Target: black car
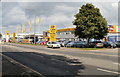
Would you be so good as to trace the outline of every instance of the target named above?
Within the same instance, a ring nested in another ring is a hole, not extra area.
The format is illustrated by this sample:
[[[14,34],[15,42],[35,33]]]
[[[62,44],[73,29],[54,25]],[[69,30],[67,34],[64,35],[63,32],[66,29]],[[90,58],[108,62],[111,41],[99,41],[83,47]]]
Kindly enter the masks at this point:
[[[117,47],[120,47],[120,41],[116,41],[115,43]]]
[[[116,44],[112,42],[103,42],[104,46],[103,44],[103,47],[108,48],[116,48]]]
[[[92,41],[94,42],[90,42],[88,46],[87,44],[87,47],[92,48],[103,47],[103,42],[101,41]]]

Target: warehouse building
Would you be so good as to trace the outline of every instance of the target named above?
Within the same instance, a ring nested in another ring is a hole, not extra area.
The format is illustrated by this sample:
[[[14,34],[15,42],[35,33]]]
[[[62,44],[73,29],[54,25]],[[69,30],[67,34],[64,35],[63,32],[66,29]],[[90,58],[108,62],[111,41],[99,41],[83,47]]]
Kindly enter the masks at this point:
[[[58,40],[73,40],[71,41],[75,40],[79,40],[78,37],[75,37],[74,33],[73,33],[75,29],[76,28],[66,28],[64,29],[57,29],[56,34],[57,41]],[[118,32],[118,26],[114,25],[108,25],[109,29],[108,27],[109,31],[109,32],[107,36],[105,36],[107,37],[102,40],[106,41],[112,41],[110,42],[120,41],[119,38],[120,40],[120,32]],[[43,34],[43,38],[47,40],[49,40],[49,31],[44,31]],[[93,41],[96,39],[92,39]]]

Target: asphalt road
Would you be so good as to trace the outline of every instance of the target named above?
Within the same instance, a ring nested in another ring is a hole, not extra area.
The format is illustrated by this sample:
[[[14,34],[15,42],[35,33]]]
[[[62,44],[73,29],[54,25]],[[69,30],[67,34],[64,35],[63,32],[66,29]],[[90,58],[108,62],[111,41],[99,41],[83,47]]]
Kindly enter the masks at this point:
[[[17,76],[22,76],[20,75],[24,76],[28,77],[27,76],[31,77],[36,76],[41,76],[42,77],[42,76],[29,69],[24,67],[21,65],[17,63],[13,60],[10,60],[10,59],[3,56],[2,59],[2,77],[9,76],[14,76],[12,77]]]
[[[43,46],[24,45],[12,44],[4,44],[6,45],[2,45],[2,54],[3,54],[26,66],[41,74],[45,76],[56,76],[60,75],[65,76],[70,75],[68,76],[86,75],[108,75],[113,76],[118,75],[118,55],[117,51],[112,52],[106,51],[108,52],[98,51],[84,51],[76,49],[60,48],[62,49],[53,49],[47,48]],[[2,68],[5,69],[6,67]]]

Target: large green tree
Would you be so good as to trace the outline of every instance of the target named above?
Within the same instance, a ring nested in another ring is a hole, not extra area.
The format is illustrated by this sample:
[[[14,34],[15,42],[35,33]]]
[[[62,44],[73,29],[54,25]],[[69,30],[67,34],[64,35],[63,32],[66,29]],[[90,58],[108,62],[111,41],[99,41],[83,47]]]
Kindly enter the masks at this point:
[[[108,29],[107,24],[108,26],[106,19],[101,15],[100,10],[93,5],[88,3],[87,4],[82,6],[80,10],[79,8],[79,12],[75,15],[75,20],[73,21],[73,25],[76,25],[76,28],[74,33],[76,34],[74,35],[79,37],[77,38],[83,38],[88,40],[88,44],[89,42],[89,40],[93,38],[95,39],[99,39],[98,40],[105,38],[103,37],[106,36],[108,32]]]

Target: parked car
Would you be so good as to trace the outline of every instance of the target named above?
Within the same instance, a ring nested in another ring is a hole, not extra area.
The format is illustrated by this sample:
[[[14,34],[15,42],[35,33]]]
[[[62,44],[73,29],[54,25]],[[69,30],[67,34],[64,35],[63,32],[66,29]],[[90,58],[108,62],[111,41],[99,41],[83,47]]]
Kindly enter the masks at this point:
[[[111,48],[116,48],[116,44],[112,42],[102,42],[104,43],[103,47],[108,48],[108,47]]]
[[[74,41],[69,43],[65,46],[68,47],[81,47],[81,48],[85,47],[86,43],[85,45],[85,42],[81,41]]]
[[[21,43],[22,41],[22,39],[16,39],[18,43]]]
[[[67,47],[65,46],[69,43],[73,41],[64,41],[62,44],[63,47]]]
[[[43,40],[35,42],[38,44],[39,44],[44,41],[41,41]]]
[[[47,42],[47,47],[50,48],[48,47],[55,48],[60,48],[61,46],[59,43],[55,42]]]
[[[115,43],[117,47],[120,47],[120,41],[116,41]]]
[[[43,45],[46,45],[48,41],[44,41],[39,44]]]
[[[103,42],[101,41],[92,41],[94,42],[90,42],[88,46],[87,44],[87,47],[92,48],[103,47]]]
[[[76,42],[69,42],[71,43],[67,43],[66,47],[74,47],[75,43]]]
[[[86,48],[87,43],[84,41],[79,41],[81,42],[77,42],[75,46],[78,48]]]
[[[74,47],[81,48],[85,48],[86,46],[86,42],[82,41],[78,41],[77,43],[76,41]]]
[[[2,42],[6,42],[6,39],[2,39]]]
[[[60,40],[58,41],[57,42],[62,46],[60,47],[64,47],[63,43],[65,42]]]
[[[76,47],[76,44],[79,42],[77,41],[73,41],[69,43],[65,46],[68,47]]]

